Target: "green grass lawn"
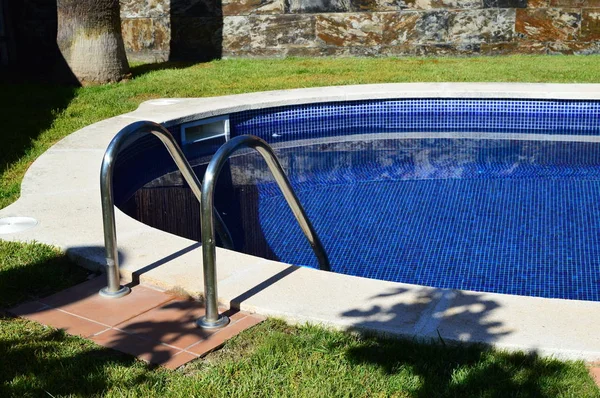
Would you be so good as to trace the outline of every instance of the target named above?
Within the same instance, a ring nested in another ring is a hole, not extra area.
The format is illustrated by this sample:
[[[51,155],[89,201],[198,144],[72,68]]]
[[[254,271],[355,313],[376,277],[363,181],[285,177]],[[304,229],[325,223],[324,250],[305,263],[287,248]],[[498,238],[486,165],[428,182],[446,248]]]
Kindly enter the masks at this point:
[[[363,396],[434,397],[438,396],[519,397],[600,397],[600,392],[589,376],[583,362],[562,362],[530,355],[490,350],[480,346],[447,346],[442,340],[425,344],[413,341],[378,338],[330,331],[310,326],[293,327],[276,320],[269,320],[231,340],[223,349],[176,371],[154,369],[131,357],[98,346],[90,342],[32,322],[1,316],[0,321],[0,396],[207,396]],[[133,68],[134,79],[126,82],[96,87],[74,88],[37,84],[0,84],[0,107],[3,117],[0,140],[0,209],[18,198],[21,180],[28,166],[55,142],[88,124],[135,109],[142,101],[160,97],[199,97],[278,89],[332,85],[393,82],[453,81],[542,82],[600,82],[600,56],[515,56],[498,58],[225,60],[193,65],[142,65]],[[57,291],[87,278],[88,273],[70,263],[64,254],[45,245],[8,243],[0,240],[0,309]]]

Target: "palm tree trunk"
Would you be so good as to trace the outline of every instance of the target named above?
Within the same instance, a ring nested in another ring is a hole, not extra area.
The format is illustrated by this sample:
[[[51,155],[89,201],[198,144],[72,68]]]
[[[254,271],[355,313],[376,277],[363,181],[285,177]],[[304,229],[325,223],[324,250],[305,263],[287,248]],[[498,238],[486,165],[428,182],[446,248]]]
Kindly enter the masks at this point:
[[[63,56],[73,73],[82,84],[115,82],[124,78],[129,72],[121,31],[120,12],[119,0],[57,0],[58,27],[57,42]]]

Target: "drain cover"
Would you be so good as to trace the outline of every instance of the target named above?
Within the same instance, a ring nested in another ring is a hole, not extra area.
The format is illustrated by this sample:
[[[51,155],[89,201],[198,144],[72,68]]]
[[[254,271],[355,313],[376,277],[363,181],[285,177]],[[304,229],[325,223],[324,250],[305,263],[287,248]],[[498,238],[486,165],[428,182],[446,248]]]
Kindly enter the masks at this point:
[[[28,217],[6,217],[4,218],[0,218],[0,234],[8,234],[20,232],[34,227],[39,223],[36,219]]]

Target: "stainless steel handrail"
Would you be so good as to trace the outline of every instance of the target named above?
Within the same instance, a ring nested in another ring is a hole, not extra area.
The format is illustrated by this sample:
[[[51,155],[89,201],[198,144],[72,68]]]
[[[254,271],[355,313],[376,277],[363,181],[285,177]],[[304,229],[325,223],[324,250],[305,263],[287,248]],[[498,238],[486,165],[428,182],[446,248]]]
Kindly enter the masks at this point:
[[[265,141],[255,136],[245,135],[233,138],[223,145],[215,154],[209,163],[202,184],[201,200],[202,240],[205,303],[206,307],[206,315],[196,321],[197,325],[204,328],[215,328],[225,326],[228,322],[228,317],[218,314],[217,303],[216,256],[214,233],[214,224],[212,208],[215,185],[220,172],[225,163],[234,152],[241,148],[252,148],[262,155],[300,226],[308,240],[318,260],[320,269],[330,271],[330,264],[326,253],[318,236],[293,190],[288,179],[271,147]]]
[[[115,298],[127,295],[130,291],[128,287],[120,285],[119,261],[118,257],[116,231],[113,186],[113,179],[114,161],[126,137],[134,133],[150,133],[157,137],[165,146],[197,199],[201,202],[201,186],[199,181],[176,141],[168,130],[159,124],[148,121],[139,121],[131,124],[120,130],[110,143],[105,153],[101,167],[100,183],[102,206],[103,221],[107,268],[107,287],[100,290],[100,295],[104,297]],[[225,247],[233,249],[231,236],[219,214],[213,209],[211,216],[215,215],[217,219],[217,232]]]

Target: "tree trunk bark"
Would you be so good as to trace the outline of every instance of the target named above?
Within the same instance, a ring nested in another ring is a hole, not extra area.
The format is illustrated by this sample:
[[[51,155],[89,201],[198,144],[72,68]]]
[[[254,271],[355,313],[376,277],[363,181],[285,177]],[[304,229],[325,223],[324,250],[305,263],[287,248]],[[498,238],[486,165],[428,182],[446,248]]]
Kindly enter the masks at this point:
[[[57,41],[60,51],[73,73],[82,84],[115,82],[124,78],[129,72],[121,31],[120,10],[119,0],[57,0],[57,6],[58,28]]]

